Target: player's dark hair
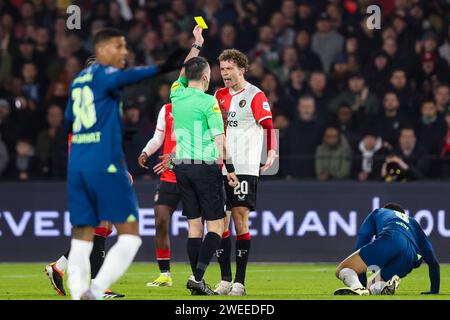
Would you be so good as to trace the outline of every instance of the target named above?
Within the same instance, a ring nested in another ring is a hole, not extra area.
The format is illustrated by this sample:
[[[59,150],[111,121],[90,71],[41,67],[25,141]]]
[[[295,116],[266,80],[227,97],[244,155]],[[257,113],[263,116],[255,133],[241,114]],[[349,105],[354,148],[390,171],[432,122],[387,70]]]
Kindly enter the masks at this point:
[[[186,76],[188,80],[200,80],[204,72],[209,66],[209,65],[206,59],[202,57],[198,56],[190,59],[184,64]]]
[[[394,210],[402,213],[405,213],[405,211],[402,206],[396,203],[388,203],[384,205],[383,208]]]
[[[109,40],[113,38],[125,36],[123,34],[120,30],[113,28],[104,28],[97,32],[94,37],[94,45],[96,46],[101,43]]]

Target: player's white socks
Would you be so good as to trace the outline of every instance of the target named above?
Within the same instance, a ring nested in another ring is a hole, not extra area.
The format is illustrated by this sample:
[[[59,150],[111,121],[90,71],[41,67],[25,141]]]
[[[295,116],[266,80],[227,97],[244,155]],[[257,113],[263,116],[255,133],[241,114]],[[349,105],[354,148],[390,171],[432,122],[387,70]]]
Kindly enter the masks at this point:
[[[65,272],[67,269],[68,262],[67,258],[63,255],[56,261],[55,265],[58,270],[62,272]]]
[[[352,269],[348,268],[343,268],[339,273],[339,279],[343,281],[345,285],[353,289],[356,288],[362,288],[364,287],[359,280],[357,273]]]
[[[68,259],[67,267],[68,275],[68,284],[71,294],[73,300],[79,300],[82,294],[89,288],[90,274],[90,262],[89,258],[93,247],[93,242],[88,241],[73,239],[71,241],[71,247]]]
[[[386,282],[384,281],[377,281],[370,286],[369,291],[371,295],[380,295],[382,290],[385,288],[386,284]]]
[[[135,235],[125,234],[123,235],[119,235],[117,241],[107,254],[103,264],[98,273],[95,279],[93,279],[91,289],[96,297],[101,297],[106,289],[107,289],[121,277],[126,271],[133,260],[138,250],[142,243],[141,237]]]

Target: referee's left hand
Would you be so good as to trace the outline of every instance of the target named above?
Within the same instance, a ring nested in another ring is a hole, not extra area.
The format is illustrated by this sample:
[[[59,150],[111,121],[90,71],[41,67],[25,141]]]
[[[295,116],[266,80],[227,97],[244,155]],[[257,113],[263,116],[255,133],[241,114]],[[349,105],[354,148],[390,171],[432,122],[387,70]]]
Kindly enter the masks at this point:
[[[232,187],[234,188],[239,185],[239,181],[235,173],[236,172],[232,172],[227,174],[228,184]]]

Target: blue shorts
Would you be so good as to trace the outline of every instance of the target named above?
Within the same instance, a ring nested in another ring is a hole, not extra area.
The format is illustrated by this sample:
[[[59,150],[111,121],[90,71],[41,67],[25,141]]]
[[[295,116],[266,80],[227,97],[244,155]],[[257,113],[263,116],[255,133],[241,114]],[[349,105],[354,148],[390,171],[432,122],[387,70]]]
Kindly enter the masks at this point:
[[[116,173],[96,172],[69,172],[67,181],[68,203],[68,209],[70,213],[70,221],[73,226],[98,226],[100,221],[109,221],[115,223],[120,223],[138,220],[138,207],[137,198],[134,190],[129,181],[126,170],[120,170]]]
[[[377,266],[381,271],[381,276],[384,281],[389,281],[395,274],[402,278],[403,278],[415,268],[417,261],[417,253],[412,243],[405,235],[400,232],[390,231],[383,231],[373,242],[361,248],[359,254],[368,267]]]

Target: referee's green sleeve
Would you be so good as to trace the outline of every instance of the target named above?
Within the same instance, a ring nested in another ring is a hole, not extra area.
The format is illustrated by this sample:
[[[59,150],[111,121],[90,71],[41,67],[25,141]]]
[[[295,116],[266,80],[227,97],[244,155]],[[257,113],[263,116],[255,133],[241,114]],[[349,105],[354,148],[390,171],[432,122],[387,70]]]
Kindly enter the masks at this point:
[[[170,92],[170,98],[176,97],[184,92],[184,90],[188,85],[188,81],[186,77],[182,76],[183,77],[180,77],[172,84]]]
[[[213,137],[224,133],[224,125],[221,111],[218,104],[217,100],[214,98],[210,107],[208,107],[206,111],[206,115],[208,126],[209,127],[211,136]]]

